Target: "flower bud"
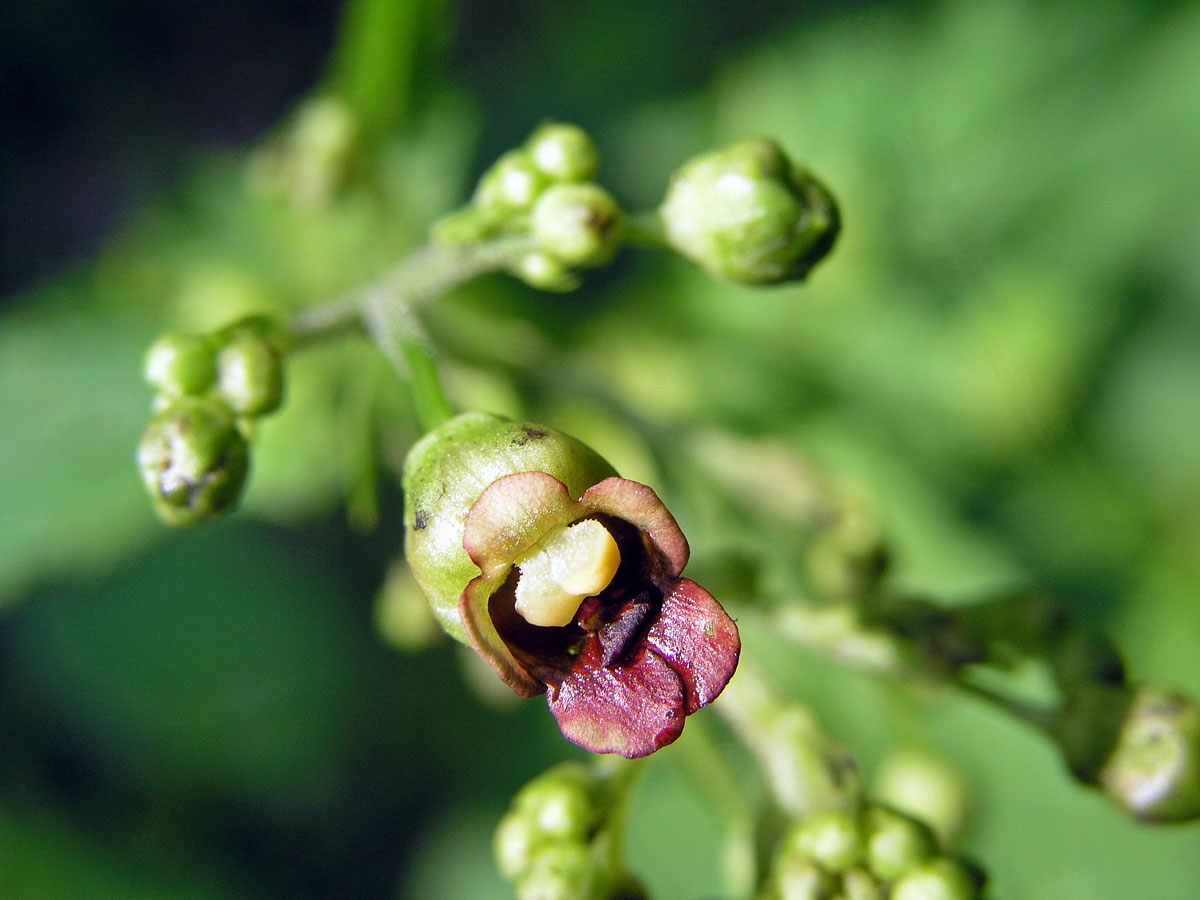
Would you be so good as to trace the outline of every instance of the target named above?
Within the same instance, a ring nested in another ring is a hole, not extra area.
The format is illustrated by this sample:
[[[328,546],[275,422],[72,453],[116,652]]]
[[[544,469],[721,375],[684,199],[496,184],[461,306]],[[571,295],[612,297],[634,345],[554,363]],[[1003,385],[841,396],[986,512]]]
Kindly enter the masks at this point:
[[[536,856],[528,870],[515,881],[517,900],[606,900],[608,893],[604,870],[587,847],[571,844],[551,845]]]
[[[856,868],[845,871],[841,876],[842,882],[841,896],[847,900],[884,900],[885,890],[870,873],[862,869]]]
[[[969,812],[969,792],[966,780],[961,772],[944,758],[914,747],[895,749],[883,761],[875,774],[873,795],[887,806],[927,825],[941,844],[950,844],[961,832]]]
[[[217,400],[182,398],[172,403],[153,416],[142,433],[137,452],[137,460],[147,489],[161,518],[170,525],[186,525],[217,516],[236,507],[248,468],[248,448],[229,408]]]
[[[480,179],[473,201],[477,207],[503,213],[530,209],[547,185],[549,181],[545,173],[536,166],[525,150],[512,150],[499,157]]]
[[[555,184],[545,190],[534,205],[531,216],[532,236],[540,248],[557,257],[569,267],[592,267],[602,265],[610,260],[617,249],[622,218],[621,210],[611,195],[597,184]]]
[[[830,900],[834,897],[836,888],[835,879],[812,860],[797,853],[784,853],[776,858],[771,877],[765,889],[760,895],[760,900]]]
[[[974,900],[979,897],[980,886],[970,870],[956,859],[946,856],[941,856],[915,866],[893,883],[889,900]]]
[[[274,411],[282,401],[283,387],[282,364],[278,350],[267,341],[251,333],[241,333],[234,336],[219,352],[217,358],[217,391],[238,416],[258,416]]]
[[[865,811],[864,826],[866,838],[866,863],[872,873],[884,882],[891,882],[916,865],[933,855],[937,848],[937,843],[930,829],[921,822],[883,806],[873,804]]]
[[[202,395],[210,389],[216,378],[215,356],[216,352],[213,342],[207,336],[184,333],[170,333],[162,336],[153,343],[146,355],[144,370],[146,381],[161,394],[170,398]]]
[[[493,841],[493,850],[497,866],[504,878],[514,881],[527,871],[541,845],[535,830],[531,827],[527,817],[519,811],[513,810],[506,814],[497,825]]]
[[[548,252],[534,251],[524,255],[521,260],[509,271],[530,286],[541,290],[557,292],[569,292],[579,287],[581,281],[560,258]]]
[[[1107,794],[1133,817],[1147,822],[1178,822],[1200,818],[1200,708],[1193,699],[1183,694],[1154,687],[1144,687],[1137,690],[1122,722],[1111,754],[1099,772],[1098,780]]]
[[[800,822],[786,840],[782,853],[789,854],[794,853],[812,860],[827,872],[840,873],[858,864],[863,856],[863,842],[856,817],[840,810],[827,810],[807,816]]]
[[[530,136],[525,145],[526,151],[535,166],[554,182],[582,182],[590,180],[598,168],[598,154],[590,136],[582,129],[572,124],[548,122],[542,125]]]
[[[650,488],[612,475],[612,467],[585,445],[553,429],[476,413],[457,417],[424,437],[410,450],[404,470],[406,557],[441,626],[452,636],[472,647],[515,692],[525,697],[544,693],[564,735],[589,750],[641,757],[676,739],[686,717],[716,698],[732,675],[741,648],[735,624],[706,590],[680,575],[688,557],[688,545],[672,516]]]
[[[833,195],[804,169],[793,164],[774,141],[752,138],[694,158],[675,173],[660,211],[670,245],[714,276],[748,284],[770,284],[802,279],[831,249],[841,225]]]
[[[514,809],[525,817],[531,830],[541,839],[579,843],[584,843],[596,822],[597,811],[589,773],[579,765],[565,764],[548,771],[527,784],[514,798]]]

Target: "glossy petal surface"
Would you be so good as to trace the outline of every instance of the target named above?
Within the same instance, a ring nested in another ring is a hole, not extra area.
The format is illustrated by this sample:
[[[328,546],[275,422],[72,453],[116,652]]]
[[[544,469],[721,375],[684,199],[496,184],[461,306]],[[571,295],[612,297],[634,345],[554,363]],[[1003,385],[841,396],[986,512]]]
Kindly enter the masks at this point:
[[[564,735],[573,742],[593,752],[619,754],[628,758],[643,757],[672,742],[679,736],[684,724],[685,690],[676,672],[652,650],[639,653],[627,664],[605,668],[600,663],[599,642],[593,641],[570,674],[556,687],[549,688],[548,703]]]
[[[688,579],[679,579],[671,594],[665,598],[660,613],[646,634],[646,644],[660,655],[678,674],[686,690],[687,711],[689,715],[714,700],[722,691],[736,668],[740,653],[740,638],[735,624],[718,602],[703,587]]]

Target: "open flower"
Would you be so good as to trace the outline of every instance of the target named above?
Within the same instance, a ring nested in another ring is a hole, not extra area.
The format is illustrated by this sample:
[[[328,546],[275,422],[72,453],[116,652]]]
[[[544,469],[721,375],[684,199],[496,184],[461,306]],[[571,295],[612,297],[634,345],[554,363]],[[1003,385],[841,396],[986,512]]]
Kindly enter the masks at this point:
[[[447,631],[470,644],[513,690],[524,697],[544,693],[565,737],[594,752],[610,752],[633,758],[647,755],[678,738],[686,717],[715,699],[733,674],[741,647],[736,627],[717,601],[698,584],[681,576],[690,550],[672,515],[650,487],[611,475],[610,466],[579,442],[553,430],[470,413],[447,424],[414,447],[405,468],[407,552],[413,571]]]

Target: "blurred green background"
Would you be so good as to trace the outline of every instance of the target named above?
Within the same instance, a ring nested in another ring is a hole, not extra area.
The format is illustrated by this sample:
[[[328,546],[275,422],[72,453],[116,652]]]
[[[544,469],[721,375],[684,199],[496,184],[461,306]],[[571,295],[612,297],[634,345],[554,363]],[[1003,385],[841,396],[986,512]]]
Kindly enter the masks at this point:
[[[508,897],[490,862],[490,830],[517,786],[550,763],[573,756],[540,702],[496,706],[449,645],[402,653],[377,629],[376,597],[401,543],[398,495],[387,469],[415,435],[404,392],[364,342],[343,341],[296,359],[285,410],[262,426],[244,511],[212,527],[171,534],[154,521],[131,458],[150,397],[138,374],[142,350],[163,327],[211,328],[246,310],[300,308],[367,281],[419,241],[432,220],[464,199],[482,167],[548,116],[579,122],[604,152],[601,180],[632,208],[656,204],[672,168],[692,153],[747,134],[771,134],[823,176],[844,204],[844,239],[808,286],[756,291],[714,283],[666,255],[626,253],[572,296],[541,296],[499,277],[457,292],[432,319],[456,401],[544,419],[589,439],[633,478],[662,478],[661,466],[626,422],[583,402],[564,371],[604,387],[660,431],[706,423],[747,437],[776,439],[872,496],[896,555],[896,584],[956,602],[1014,583],[1044,584],[1118,641],[1135,677],[1200,691],[1200,4],[1131,2],[849,3],[433,2],[96,4],[66,1],[4,8],[3,303],[0,326],[0,899]],[[997,898],[1187,898],[1200,882],[1200,827],[1137,827],[1067,777],[1052,747],[974,700],[907,691],[799,654],[748,628],[744,649],[808,703],[871,771],[894,746],[920,744],[960,767],[974,790],[964,846],[990,869]],[[667,751],[657,754],[634,805],[630,861],[660,899],[715,897],[718,822]],[[299,170],[287,116],[311,90],[337,98],[352,112],[358,136],[338,168]],[[733,524],[705,515],[706,484],[665,479],[663,493],[690,535],[695,575],[717,581]]]

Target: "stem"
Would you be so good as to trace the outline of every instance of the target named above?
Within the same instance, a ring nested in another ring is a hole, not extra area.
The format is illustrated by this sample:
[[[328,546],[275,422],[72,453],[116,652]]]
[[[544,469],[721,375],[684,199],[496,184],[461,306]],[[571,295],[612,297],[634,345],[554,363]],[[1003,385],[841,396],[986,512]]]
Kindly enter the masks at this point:
[[[606,808],[602,824],[593,839],[593,849],[604,858],[610,871],[624,871],[624,840],[630,802],[637,780],[645,769],[644,760],[627,760],[609,757],[597,760],[593,765],[594,774],[603,782],[606,799]]]
[[[626,245],[664,249],[670,247],[657,209],[630,213],[627,217],[624,227],[623,238]]]
[[[821,810],[850,808],[861,796],[861,782],[857,767],[849,755],[824,734],[812,713],[804,706],[785,699],[755,667],[743,660],[716,707],[755,756],[778,807],[795,820]]]
[[[410,383],[419,420],[423,430],[432,430],[454,414],[445,396],[416,311],[455,288],[485,273],[503,270],[518,261],[532,246],[527,238],[507,237],[484,243],[458,246],[423,245],[375,282],[329,302],[298,313],[290,322],[291,332],[300,346],[321,340],[337,332],[364,326],[398,371]]]
[[[1049,734],[1054,718],[1052,713],[1019,701],[979,682],[960,676],[953,682],[963,691],[987,702],[1038,730]]]
[[[453,417],[453,411],[444,394],[433,359],[421,342],[402,337],[399,341],[400,351],[408,371],[415,406],[419,423],[423,431],[431,431]]]

